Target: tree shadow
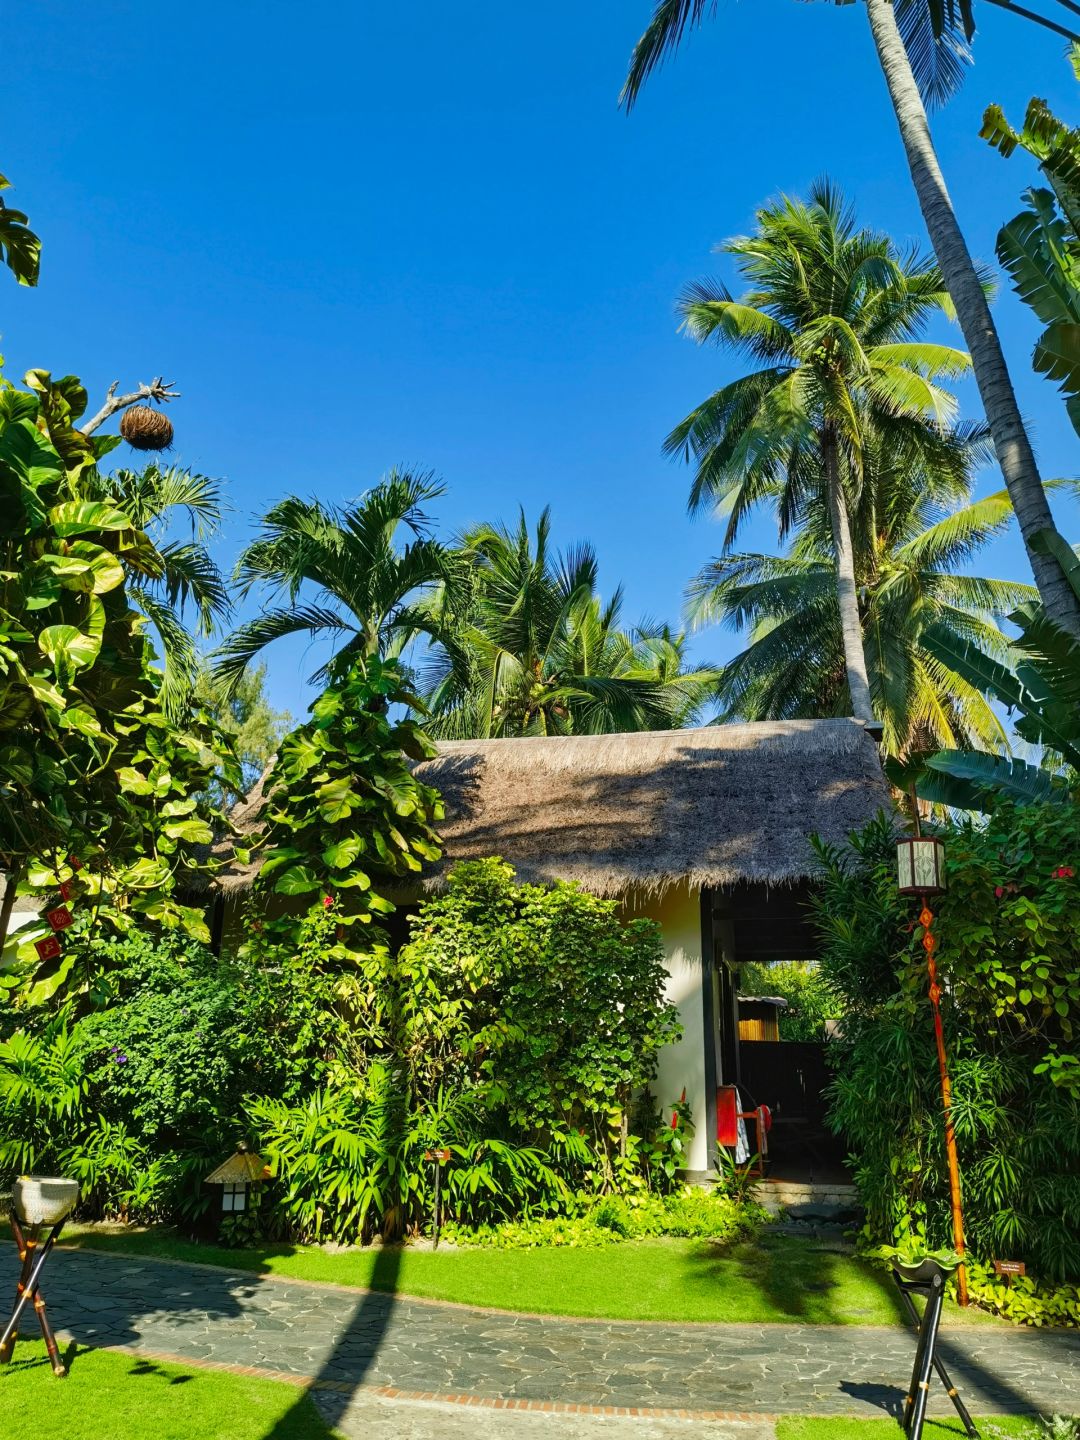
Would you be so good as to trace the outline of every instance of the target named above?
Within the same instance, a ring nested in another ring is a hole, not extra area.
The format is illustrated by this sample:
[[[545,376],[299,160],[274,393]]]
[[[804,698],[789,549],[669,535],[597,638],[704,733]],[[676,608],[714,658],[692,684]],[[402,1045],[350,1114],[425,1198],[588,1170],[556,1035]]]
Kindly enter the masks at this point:
[[[866,1306],[855,1309],[840,1300],[843,1284],[839,1269],[840,1263],[858,1265],[863,1280],[870,1285],[890,1318],[900,1325],[906,1322],[900,1298],[887,1274],[855,1260],[848,1248],[822,1241],[766,1234],[755,1239],[707,1246],[693,1251],[689,1263],[697,1266],[702,1279],[758,1295],[775,1317],[797,1323],[830,1324],[881,1323],[881,1307],[868,1311]]]

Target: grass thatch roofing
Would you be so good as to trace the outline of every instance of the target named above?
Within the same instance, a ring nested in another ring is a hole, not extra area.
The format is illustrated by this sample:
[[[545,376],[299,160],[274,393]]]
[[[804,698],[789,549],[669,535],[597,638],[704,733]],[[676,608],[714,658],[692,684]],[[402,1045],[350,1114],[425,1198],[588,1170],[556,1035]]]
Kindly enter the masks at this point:
[[[576,880],[593,893],[609,896],[635,889],[658,894],[682,882],[697,887],[725,887],[739,882],[796,883],[813,873],[811,833],[837,844],[889,802],[875,743],[860,723],[847,719],[785,721],[615,735],[443,742],[436,758],[417,767],[418,775],[443,793],[447,815],[438,828],[445,842],[445,859],[426,877],[428,886],[438,886],[449,864],[464,859],[501,855],[528,881]],[[260,786],[231,817],[243,835],[256,829],[263,801]],[[225,891],[243,889],[251,872],[238,867],[218,878]]]

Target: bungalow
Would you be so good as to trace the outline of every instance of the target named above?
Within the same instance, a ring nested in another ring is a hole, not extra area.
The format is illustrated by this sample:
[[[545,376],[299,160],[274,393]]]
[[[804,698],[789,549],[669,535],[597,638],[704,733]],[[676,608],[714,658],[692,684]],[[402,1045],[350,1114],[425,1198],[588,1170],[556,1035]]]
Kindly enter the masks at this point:
[[[651,916],[661,925],[668,975],[667,994],[679,1009],[684,1036],[662,1052],[655,1092],[664,1105],[685,1090],[697,1124],[688,1169],[703,1174],[715,1164],[716,1087],[740,1082],[738,968],[743,962],[813,958],[815,943],[805,909],[815,867],[810,835],[836,845],[890,803],[875,741],[863,725],[851,718],[728,725],[666,732],[445,742],[416,772],[443,794],[447,817],[440,827],[446,855],[425,882],[436,889],[449,864],[466,859],[500,855],[528,882],[576,881],[593,894],[619,899],[625,916]],[[263,798],[259,788],[232,816],[242,832],[256,825]],[[225,895],[247,886],[249,867],[237,867],[217,881]]]

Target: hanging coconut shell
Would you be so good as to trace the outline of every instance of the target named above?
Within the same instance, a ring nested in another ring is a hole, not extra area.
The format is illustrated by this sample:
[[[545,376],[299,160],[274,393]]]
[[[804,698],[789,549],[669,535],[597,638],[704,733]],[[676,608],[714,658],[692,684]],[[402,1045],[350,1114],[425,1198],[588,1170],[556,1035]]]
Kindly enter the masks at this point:
[[[136,405],[126,410],[120,422],[120,431],[125,440],[135,449],[149,451],[163,451],[171,446],[174,433],[172,423],[165,414],[148,406]]]

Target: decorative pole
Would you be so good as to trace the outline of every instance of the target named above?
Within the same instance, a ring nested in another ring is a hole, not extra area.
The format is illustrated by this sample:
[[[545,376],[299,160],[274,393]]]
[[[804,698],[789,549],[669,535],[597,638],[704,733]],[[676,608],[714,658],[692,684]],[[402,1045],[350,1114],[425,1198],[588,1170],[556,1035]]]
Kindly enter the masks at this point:
[[[965,1253],[961,1186],[954,1127],[951,1114],[952,1098],[940,1005],[941,989],[939,985],[935,955],[937,941],[932,931],[934,916],[928,904],[928,896],[944,893],[946,886],[944,874],[944,845],[938,838],[921,836],[917,808],[915,814],[916,837],[899,841],[897,847],[899,893],[922,896],[922,906],[918,919],[923,931],[922,946],[926,954],[929,983],[929,994],[933,1015],[943,1109],[945,1142],[949,1179],[954,1247],[961,1260],[957,1273],[958,1299],[962,1308],[968,1305],[967,1277],[963,1257]]]

